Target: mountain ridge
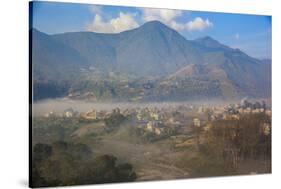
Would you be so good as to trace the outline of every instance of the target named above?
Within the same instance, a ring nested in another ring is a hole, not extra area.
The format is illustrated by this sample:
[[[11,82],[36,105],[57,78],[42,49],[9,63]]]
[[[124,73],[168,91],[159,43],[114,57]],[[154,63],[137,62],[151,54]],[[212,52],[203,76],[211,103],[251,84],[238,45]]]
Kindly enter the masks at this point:
[[[139,27],[134,29],[114,34],[107,34],[91,32],[68,32],[60,34],[47,35],[35,29],[32,30],[34,43],[33,54],[36,58],[32,58],[35,65],[35,78],[44,77],[48,80],[52,80],[48,75],[54,75],[53,80],[60,80],[70,78],[85,78],[85,73],[90,78],[100,72],[106,75],[110,73],[120,74],[127,78],[152,78],[165,80],[172,85],[176,80],[181,82],[185,80],[193,79],[198,80],[198,85],[203,82],[207,89],[215,83],[219,85],[220,91],[215,92],[224,96],[234,97],[237,96],[271,96],[271,65],[248,55],[240,50],[229,47],[208,36],[192,40],[188,40],[176,31],[158,21],[152,21],[146,23]],[[197,86],[187,85],[185,87],[191,87],[190,91]],[[60,75],[67,75],[63,78],[59,78]],[[93,73],[91,70],[99,71]],[[182,94],[188,96],[190,94]],[[57,74],[50,74],[53,72]]]

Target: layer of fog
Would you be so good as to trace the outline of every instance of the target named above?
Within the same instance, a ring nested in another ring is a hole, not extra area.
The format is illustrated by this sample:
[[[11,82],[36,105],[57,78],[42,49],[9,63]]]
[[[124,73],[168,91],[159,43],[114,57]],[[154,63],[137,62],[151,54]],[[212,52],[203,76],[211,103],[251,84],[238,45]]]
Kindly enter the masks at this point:
[[[43,115],[48,112],[52,111],[56,113],[61,113],[70,108],[76,111],[81,112],[86,112],[92,109],[99,111],[101,110],[110,111],[115,108],[118,108],[122,110],[129,108],[141,108],[148,107],[167,108],[171,108],[176,107],[181,105],[188,106],[197,106],[201,105],[208,106],[213,106],[224,105],[231,102],[213,101],[200,101],[170,102],[119,102],[121,103],[113,102],[93,102],[78,100],[73,100],[65,98],[62,98],[58,99],[54,99],[38,101],[34,103],[33,104],[32,108],[33,116],[39,116]]]
[[[94,109],[98,111],[104,110],[105,111],[110,111],[116,108],[118,108],[122,110],[129,108],[139,108],[150,107],[165,108],[178,106],[184,104],[181,102],[182,103],[176,102],[165,102],[159,103],[161,102],[149,103],[145,103],[123,102],[119,102],[121,103],[113,102],[115,103],[109,102],[93,102],[77,100],[61,99],[58,99],[54,100],[46,100],[37,102],[33,104],[33,115],[35,116],[39,116],[51,111],[53,111],[57,113],[61,113],[67,109],[71,108],[72,109],[79,112],[86,112],[92,109]]]

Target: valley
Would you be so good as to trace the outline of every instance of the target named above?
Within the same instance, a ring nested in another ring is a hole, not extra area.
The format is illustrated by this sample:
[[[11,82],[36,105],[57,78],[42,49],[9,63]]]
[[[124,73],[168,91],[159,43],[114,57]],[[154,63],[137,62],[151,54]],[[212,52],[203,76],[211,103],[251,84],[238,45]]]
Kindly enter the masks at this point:
[[[108,154],[117,158],[117,164],[130,163],[135,173],[137,181],[146,181],[159,179],[164,180],[198,177],[234,175],[254,173],[267,173],[271,171],[270,148],[271,142],[271,108],[263,102],[250,102],[246,100],[232,104],[223,103],[205,104],[187,102],[183,103],[113,104],[90,104],[86,102],[78,106],[73,102],[65,102],[65,106],[57,100],[57,102],[45,104],[35,104],[36,114],[33,119],[33,144],[43,143],[51,145],[57,141],[63,141],[70,143],[87,145],[93,153],[93,158]],[[227,155],[227,150],[240,150],[238,162],[234,161],[231,154]],[[252,149],[256,155],[253,160],[251,153]],[[241,135],[232,134],[233,132],[243,133]],[[248,168],[244,165],[251,164]],[[226,132],[223,136],[220,132]],[[219,142],[224,139],[224,143]]]
[[[56,186],[161,180],[236,175],[271,173],[271,134],[272,129],[271,90],[271,59],[257,59],[236,48],[232,48],[208,36],[188,40],[177,31],[159,21],[149,21],[136,28],[117,33],[75,32],[68,32],[56,34],[46,34],[33,27],[30,31],[32,42],[32,126],[32,176],[34,186]]]

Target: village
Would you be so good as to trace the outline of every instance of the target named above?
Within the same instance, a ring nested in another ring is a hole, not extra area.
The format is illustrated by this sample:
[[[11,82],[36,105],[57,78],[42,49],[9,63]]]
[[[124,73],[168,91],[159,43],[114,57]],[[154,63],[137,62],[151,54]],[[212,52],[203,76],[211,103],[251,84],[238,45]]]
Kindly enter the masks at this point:
[[[177,133],[186,134],[184,133],[189,133],[192,128],[196,127],[200,128],[201,127],[208,131],[210,126],[210,122],[218,120],[239,120],[242,115],[249,114],[254,114],[263,113],[271,117],[271,109],[263,102],[256,102],[252,103],[245,100],[245,101],[239,103],[233,104],[213,106],[201,105],[203,106],[189,105],[183,104],[183,105],[160,107],[140,107],[119,109],[121,108],[115,108],[111,111],[99,110],[99,111],[93,108],[86,112],[81,112],[81,113],[70,108],[61,113],[57,113],[54,111],[50,111],[43,115],[45,118],[56,117],[61,117],[67,119],[76,118],[82,121],[95,122],[102,121],[107,119],[114,115],[121,115],[125,117],[127,121],[129,121],[131,125],[150,133],[161,136],[163,133],[171,135]]]
[[[243,174],[268,172],[270,158],[271,118],[271,106],[262,101],[249,102],[245,100],[238,103],[209,105],[205,104],[179,103],[171,103],[163,105],[153,104],[148,104],[129,106],[112,106],[106,108],[93,105],[87,107],[82,111],[78,111],[74,108],[64,108],[49,111],[34,118],[34,123],[33,127],[34,139],[37,143],[52,143],[56,141],[65,141],[86,144],[94,151],[95,155],[112,154],[122,161],[128,162],[133,165],[137,175],[137,180],[152,180],[159,177],[164,179],[173,178],[183,178],[197,176],[212,175],[214,172],[207,172],[213,168],[218,174],[225,175],[229,169],[231,174],[238,173]],[[256,164],[252,167],[247,167],[248,161]],[[262,159],[251,160],[256,156]],[[261,164],[264,160],[267,164]]]

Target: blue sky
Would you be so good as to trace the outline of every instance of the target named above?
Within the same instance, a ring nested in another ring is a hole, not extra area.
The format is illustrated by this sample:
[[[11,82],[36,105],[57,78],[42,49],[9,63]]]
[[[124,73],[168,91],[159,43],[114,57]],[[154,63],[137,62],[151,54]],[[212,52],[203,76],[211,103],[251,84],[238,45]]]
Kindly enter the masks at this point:
[[[206,36],[210,36],[222,43],[235,48],[239,48],[253,57],[262,58],[271,58],[271,16],[264,16],[240,14],[219,13],[209,12],[188,11],[161,9],[135,8],[131,7],[102,6],[98,6],[86,4],[66,3],[40,2],[35,2],[33,5],[33,27],[43,32],[50,34],[77,31],[90,31],[104,33],[116,33],[135,28],[148,21],[154,20],[158,20],[176,30],[180,33],[187,39],[194,39]]]

